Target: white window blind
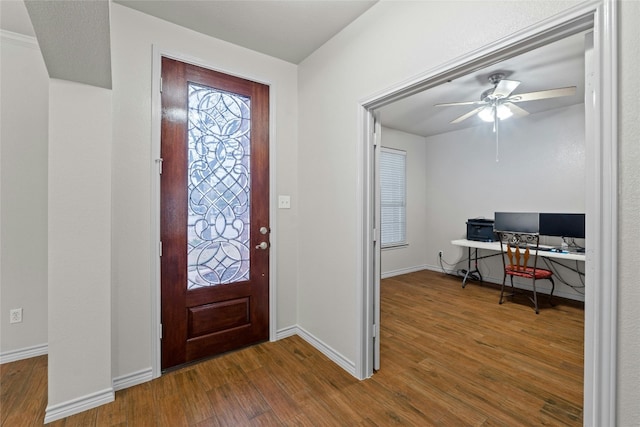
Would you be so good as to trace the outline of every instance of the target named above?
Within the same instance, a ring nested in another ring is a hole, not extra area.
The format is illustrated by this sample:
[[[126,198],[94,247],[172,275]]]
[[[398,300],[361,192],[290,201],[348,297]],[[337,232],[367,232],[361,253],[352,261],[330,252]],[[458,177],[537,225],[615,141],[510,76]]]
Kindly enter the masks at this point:
[[[383,147],[380,154],[380,185],[381,193],[380,197],[381,219],[381,247],[388,247],[406,244],[406,152],[401,150],[392,149]]]

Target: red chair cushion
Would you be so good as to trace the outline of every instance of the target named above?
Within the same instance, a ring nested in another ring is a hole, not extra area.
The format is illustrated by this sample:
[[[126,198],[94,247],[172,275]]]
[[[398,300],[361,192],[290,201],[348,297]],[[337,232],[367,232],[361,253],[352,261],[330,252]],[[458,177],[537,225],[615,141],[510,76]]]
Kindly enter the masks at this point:
[[[513,266],[508,266],[506,269],[506,273],[510,275],[522,277],[533,278],[534,271],[533,267],[528,267],[517,269]],[[535,279],[546,279],[551,277],[553,273],[549,270],[543,269],[535,269]]]

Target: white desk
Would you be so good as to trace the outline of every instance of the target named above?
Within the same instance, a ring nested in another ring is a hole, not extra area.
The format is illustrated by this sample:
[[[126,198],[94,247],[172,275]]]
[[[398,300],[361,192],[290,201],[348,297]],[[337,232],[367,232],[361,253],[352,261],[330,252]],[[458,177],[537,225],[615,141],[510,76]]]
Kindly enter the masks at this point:
[[[482,276],[478,268],[478,260],[491,257],[496,256],[501,254],[501,249],[500,242],[487,242],[475,241],[464,239],[450,241],[454,246],[468,247],[468,268],[463,279],[462,287],[465,287],[467,279],[471,277],[482,282]],[[568,252],[557,252],[545,250],[538,250],[538,257],[552,258],[562,260],[585,261],[586,257],[584,253]],[[497,252],[489,255],[478,256],[479,249]],[[472,271],[471,264],[472,258],[474,261],[474,267]],[[471,252],[473,248],[474,256],[472,257]]]

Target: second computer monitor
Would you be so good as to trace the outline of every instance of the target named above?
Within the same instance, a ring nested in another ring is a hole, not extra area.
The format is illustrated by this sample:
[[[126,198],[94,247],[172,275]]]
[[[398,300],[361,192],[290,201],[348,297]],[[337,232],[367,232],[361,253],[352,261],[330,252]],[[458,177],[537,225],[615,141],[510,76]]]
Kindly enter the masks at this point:
[[[539,234],[547,236],[553,236],[575,238],[585,238],[585,214],[575,213],[540,213],[539,224]]]

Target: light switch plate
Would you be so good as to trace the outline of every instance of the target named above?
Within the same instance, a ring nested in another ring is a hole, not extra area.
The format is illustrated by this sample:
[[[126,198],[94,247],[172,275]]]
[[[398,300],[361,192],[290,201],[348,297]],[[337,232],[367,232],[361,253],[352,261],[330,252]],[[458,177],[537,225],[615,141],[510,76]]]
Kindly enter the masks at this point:
[[[285,195],[279,195],[278,200],[278,208],[281,209],[289,209],[291,208],[290,197],[291,196]]]
[[[16,309],[11,309],[10,312],[10,323],[18,323],[22,322],[22,308],[18,308]]]

